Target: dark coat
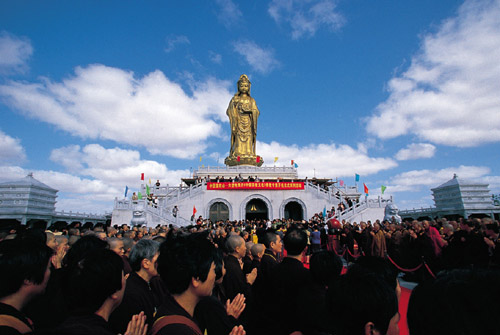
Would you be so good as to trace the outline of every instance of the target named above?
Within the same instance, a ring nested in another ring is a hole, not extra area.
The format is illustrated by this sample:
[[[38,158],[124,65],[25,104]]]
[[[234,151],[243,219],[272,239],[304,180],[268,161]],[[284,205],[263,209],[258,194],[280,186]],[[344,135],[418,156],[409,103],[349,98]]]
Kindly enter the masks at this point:
[[[138,314],[142,311],[144,311],[149,330],[152,326],[152,321],[155,313],[160,304],[160,297],[154,293],[149,284],[135,272],[132,272],[128,277],[122,302],[114,312],[110,315],[109,324],[116,333],[124,334],[126,332],[127,326],[133,315]]]

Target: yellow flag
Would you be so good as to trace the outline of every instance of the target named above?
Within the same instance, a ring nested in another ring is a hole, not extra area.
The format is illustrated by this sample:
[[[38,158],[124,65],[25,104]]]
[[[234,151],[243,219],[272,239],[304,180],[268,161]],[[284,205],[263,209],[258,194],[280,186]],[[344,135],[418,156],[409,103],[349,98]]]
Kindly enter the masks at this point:
[[[149,183],[151,186],[151,179],[149,179]]]
[[[201,163],[202,159],[202,157],[201,155],[199,160],[200,160]]]
[[[276,163],[277,162],[279,157],[275,157],[274,159],[274,163]]]

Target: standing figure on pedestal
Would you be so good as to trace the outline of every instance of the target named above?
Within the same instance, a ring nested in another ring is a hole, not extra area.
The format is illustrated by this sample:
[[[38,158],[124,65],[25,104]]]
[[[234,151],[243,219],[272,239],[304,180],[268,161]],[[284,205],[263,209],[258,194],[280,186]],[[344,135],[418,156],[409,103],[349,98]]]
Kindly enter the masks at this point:
[[[260,113],[258,109],[255,101],[250,95],[250,90],[251,84],[247,76],[244,74],[240,76],[237,87],[238,91],[231,100],[228,108],[226,112],[229,118],[231,127],[231,146],[229,155],[225,160],[225,164],[229,166],[242,165],[246,165],[261,166],[263,162],[262,158],[256,155],[255,151],[257,128],[257,121]]]

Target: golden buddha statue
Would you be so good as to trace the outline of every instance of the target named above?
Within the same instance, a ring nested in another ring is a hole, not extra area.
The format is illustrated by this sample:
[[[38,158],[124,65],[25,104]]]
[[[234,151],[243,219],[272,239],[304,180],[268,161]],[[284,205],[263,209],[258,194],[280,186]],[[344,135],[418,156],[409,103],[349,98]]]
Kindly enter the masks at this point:
[[[238,91],[233,97],[230,102],[226,113],[229,117],[231,129],[231,146],[229,155],[225,160],[225,164],[229,166],[244,165],[261,166],[263,163],[263,159],[255,154],[257,127],[257,121],[260,113],[258,109],[255,101],[250,95],[250,90],[251,84],[247,76],[244,74],[240,76],[237,85]]]

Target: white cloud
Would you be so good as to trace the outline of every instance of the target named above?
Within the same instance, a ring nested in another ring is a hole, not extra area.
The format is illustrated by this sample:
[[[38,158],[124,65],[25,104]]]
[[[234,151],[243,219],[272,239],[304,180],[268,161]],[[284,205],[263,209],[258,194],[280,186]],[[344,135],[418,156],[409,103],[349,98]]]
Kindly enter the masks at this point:
[[[40,170],[28,170],[18,166],[2,166],[2,173],[0,177],[0,181],[10,181],[24,178],[28,173],[33,172],[36,179],[55,189],[59,190],[56,210],[96,212],[101,213],[112,210],[114,197],[123,198],[125,186],[129,187],[130,193],[139,189],[141,173],[145,173],[146,180],[151,179],[154,183],[158,178],[163,185],[179,185],[181,178],[189,176],[190,170],[170,170],[163,164],[153,161],[141,159],[138,151],[115,148],[107,149],[97,144],[91,144],[81,148],[77,144],[52,150],[50,159],[55,162],[61,164],[70,169],[70,173]]]
[[[24,72],[28,69],[26,62],[33,53],[33,49],[31,43],[28,39],[18,37],[4,31],[0,33],[0,73]]]
[[[216,3],[219,7],[218,15],[218,19],[224,24],[224,26],[228,28],[235,24],[239,22],[243,16],[237,5],[231,0],[216,0]]]
[[[8,162],[23,162],[26,158],[25,150],[21,144],[19,139],[14,139],[16,138],[11,137],[0,130],[0,165],[4,164]]]
[[[307,1],[299,0],[272,0],[267,11],[273,19],[278,23],[285,22],[291,26],[293,39],[298,39],[304,36],[311,37],[321,28],[325,27],[331,31],[335,31],[342,27],[345,21],[344,17],[336,11],[336,5],[337,1],[331,0],[312,0]]]
[[[180,179],[189,175],[189,170],[170,170],[163,164],[150,160],[141,160],[139,151],[114,148],[107,149],[98,144],[89,144],[82,148],[77,145],[72,145],[65,147],[54,149],[51,154],[51,160],[52,160],[70,169],[79,168],[77,172],[79,175],[88,176],[96,179],[105,181],[108,185],[112,185],[116,187],[123,185],[132,185],[137,184],[141,173],[145,173],[146,178],[154,180],[159,179],[165,183],[176,185],[180,183]]]
[[[213,63],[220,64],[222,63],[222,56],[219,54],[212,51],[209,51],[209,58]]]
[[[256,150],[258,155],[263,156],[266,166],[274,166],[274,157],[279,157],[276,166],[290,166],[292,159],[299,166],[298,170],[300,177],[307,177],[311,178],[315,175],[319,178],[349,177],[357,173],[364,176],[374,174],[380,171],[390,169],[396,167],[397,163],[392,159],[388,158],[377,158],[369,157],[366,148],[362,147],[355,149],[347,145],[323,144],[317,144],[301,147],[296,145],[288,146],[275,142],[268,143],[258,142]]]
[[[165,49],[164,49],[166,53],[169,53],[174,50],[177,46],[181,45],[190,44],[189,40],[186,36],[182,35],[172,35],[166,38],[167,47],[166,45]]]
[[[270,72],[279,65],[279,62],[275,59],[274,54],[274,50],[270,49],[265,49],[259,46],[255,42],[249,41],[245,41],[241,40],[234,43],[234,51],[243,56],[251,67],[256,71],[261,73],[266,74]]]
[[[390,95],[388,99],[377,107],[377,114],[369,118],[367,128],[369,132],[381,138],[391,138],[411,133],[415,134],[421,139],[434,143],[460,147],[470,147],[500,140],[500,74],[500,1],[467,0],[460,8],[457,16],[444,21],[436,32],[424,36],[420,52],[414,56],[408,70],[390,80],[388,87]]]
[[[426,143],[414,143],[407,145],[407,147],[398,151],[395,157],[398,160],[409,160],[423,158],[430,158],[434,156],[436,149],[434,145]]]
[[[112,140],[117,142],[145,148],[154,154],[162,154],[180,158],[193,158],[205,150],[207,141],[210,136],[220,136],[221,126],[214,120],[226,122],[225,110],[232,95],[228,90],[229,82],[210,79],[204,82],[193,83],[193,92],[190,96],[177,83],[170,81],[159,69],[141,78],[135,78],[134,73],[102,65],[91,65],[85,68],[77,67],[75,76],[59,82],[52,82],[46,79],[38,83],[12,82],[0,86],[0,94],[6,103],[30,116],[51,124],[76,136],[84,138]]]
[[[476,180],[485,182],[489,177],[490,170],[488,167],[474,166],[464,166],[462,165],[457,167],[450,167],[442,169],[434,170],[429,169],[408,171],[392,177],[387,186],[391,192],[399,192],[418,191],[425,187],[428,189],[434,188],[444,183],[453,178],[454,173],[461,179],[470,180]]]

